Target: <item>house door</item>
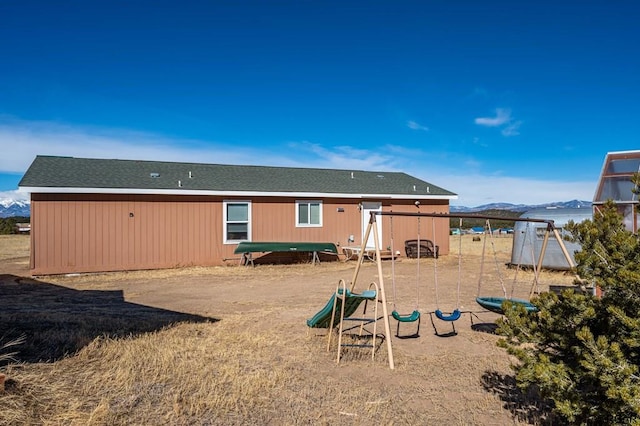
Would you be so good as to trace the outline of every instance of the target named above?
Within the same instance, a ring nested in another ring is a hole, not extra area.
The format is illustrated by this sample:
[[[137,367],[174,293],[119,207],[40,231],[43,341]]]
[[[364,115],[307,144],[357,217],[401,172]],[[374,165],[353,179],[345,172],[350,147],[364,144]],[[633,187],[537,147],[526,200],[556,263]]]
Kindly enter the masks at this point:
[[[382,211],[382,202],[362,202],[362,238],[363,240],[370,220],[370,211]],[[376,221],[377,229],[380,242],[382,245],[382,223],[381,216],[377,216]],[[372,228],[366,244],[366,248],[371,248],[375,247],[374,238],[374,233]]]

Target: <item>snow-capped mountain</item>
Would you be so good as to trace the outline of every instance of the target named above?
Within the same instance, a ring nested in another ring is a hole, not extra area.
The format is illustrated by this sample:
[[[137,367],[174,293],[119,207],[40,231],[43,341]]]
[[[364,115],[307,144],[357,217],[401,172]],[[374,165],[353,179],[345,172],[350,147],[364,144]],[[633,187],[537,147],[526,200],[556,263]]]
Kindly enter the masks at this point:
[[[30,202],[23,200],[17,200],[9,198],[0,198],[0,217],[12,217],[16,216],[29,217],[30,215]]]
[[[562,208],[589,208],[593,204],[589,201],[579,200],[571,200],[571,201],[547,203],[545,204],[533,205],[502,203],[492,203],[474,207],[456,206],[451,206],[449,210],[453,213],[456,212],[460,213],[471,212],[475,212],[489,210],[505,210],[517,212],[523,212],[537,208],[555,207]]]

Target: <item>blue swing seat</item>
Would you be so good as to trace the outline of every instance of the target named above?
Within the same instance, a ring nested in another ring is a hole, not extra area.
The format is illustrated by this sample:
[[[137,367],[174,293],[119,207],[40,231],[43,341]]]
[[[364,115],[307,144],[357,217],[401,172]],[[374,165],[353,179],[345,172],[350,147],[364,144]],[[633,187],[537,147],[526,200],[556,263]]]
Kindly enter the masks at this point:
[[[442,312],[441,310],[437,309],[435,312],[436,317],[440,319],[440,320],[452,322],[457,320],[461,318],[461,313],[459,309],[455,309],[452,313],[447,315]]]

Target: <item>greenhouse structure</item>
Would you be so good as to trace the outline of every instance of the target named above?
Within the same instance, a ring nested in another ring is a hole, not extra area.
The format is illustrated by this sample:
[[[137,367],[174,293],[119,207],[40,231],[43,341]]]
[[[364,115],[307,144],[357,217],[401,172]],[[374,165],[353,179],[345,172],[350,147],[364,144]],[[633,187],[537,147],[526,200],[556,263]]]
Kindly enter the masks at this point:
[[[639,220],[635,207],[638,203],[638,196],[633,192],[634,188],[631,178],[634,173],[640,172],[640,150],[634,151],[611,152],[606,155],[599,181],[596,190],[593,201],[593,214],[597,214],[601,206],[608,200],[612,200],[617,206],[619,212],[624,218],[625,227],[630,231],[635,233],[638,232]]]

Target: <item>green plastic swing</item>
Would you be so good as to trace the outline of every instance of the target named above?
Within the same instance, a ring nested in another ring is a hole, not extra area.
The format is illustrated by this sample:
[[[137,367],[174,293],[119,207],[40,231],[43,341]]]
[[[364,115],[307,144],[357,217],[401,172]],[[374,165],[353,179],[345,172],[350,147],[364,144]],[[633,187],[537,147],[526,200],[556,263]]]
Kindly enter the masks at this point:
[[[419,301],[419,294],[418,289],[420,273],[419,271],[420,263],[420,251],[418,249],[417,258],[416,297],[417,295],[416,307],[411,314],[400,314],[395,308],[396,295],[395,274],[395,256],[392,254],[392,283],[394,299],[394,309],[392,312],[392,316],[397,322],[409,323],[417,321],[420,319],[420,312],[417,308]],[[393,254],[394,247],[393,244],[394,240],[393,235],[393,217],[390,218],[391,240],[391,249]],[[418,218],[418,247],[420,247],[420,218]]]
[[[394,319],[400,322],[413,322],[417,321],[420,317],[420,313],[418,310],[414,310],[411,314],[407,315],[402,315],[400,314],[395,310],[391,312]]]

